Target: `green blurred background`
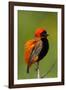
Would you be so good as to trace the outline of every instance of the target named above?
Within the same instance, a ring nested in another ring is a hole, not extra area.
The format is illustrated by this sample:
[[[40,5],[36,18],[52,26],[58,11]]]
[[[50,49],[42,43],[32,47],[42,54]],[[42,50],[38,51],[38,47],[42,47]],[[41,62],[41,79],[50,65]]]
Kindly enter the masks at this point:
[[[26,66],[27,68],[24,58],[24,46],[25,42],[29,40],[34,38],[34,33],[37,28],[41,27],[46,29],[49,35],[48,37],[49,43],[49,50],[47,54],[43,59],[43,60],[40,61],[40,76],[46,75],[43,77],[46,78],[57,77],[57,12],[49,12],[33,11],[28,11],[18,10],[18,79],[28,79],[27,71],[26,70]],[[37,66],[33,65],[32,65],[30,69],[29,77],[30,79],[37,78],[37,72],[35,71],[35,67]]]

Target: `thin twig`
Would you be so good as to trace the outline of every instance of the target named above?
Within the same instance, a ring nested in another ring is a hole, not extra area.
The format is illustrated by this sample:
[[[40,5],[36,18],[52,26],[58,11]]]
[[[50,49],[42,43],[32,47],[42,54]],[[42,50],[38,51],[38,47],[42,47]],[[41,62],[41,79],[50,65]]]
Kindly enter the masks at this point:
[[[37,76],[38,80],[40,77],[40,73],[39,66],[39,62],[37,62]]]
[[[47,72],[42,76],[40,77],[43,78],[48,74],[48,73],[52,71],[52,70],[56,64],[56,61],[55,61]]]

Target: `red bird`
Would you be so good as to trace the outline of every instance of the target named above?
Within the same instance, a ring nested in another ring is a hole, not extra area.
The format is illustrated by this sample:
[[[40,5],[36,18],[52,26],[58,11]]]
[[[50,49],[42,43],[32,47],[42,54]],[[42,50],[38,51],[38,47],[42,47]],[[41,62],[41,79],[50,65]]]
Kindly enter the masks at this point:
[[[46,31],[47,30],[45,30],[42,28],[38,28],[35,32],[35,38],[26,42],[25,47],[25,51],[24,56],[25,54],[24,58],[25,56],[25,60],[27,64],[27,73],[29,73],[29,69],[31,66],[33,64],[37,62],[37,65],[41,59],[42,60],[43,57],[46,56],[47,53],[49,48],[49,45],[47,37],[48,35]]]

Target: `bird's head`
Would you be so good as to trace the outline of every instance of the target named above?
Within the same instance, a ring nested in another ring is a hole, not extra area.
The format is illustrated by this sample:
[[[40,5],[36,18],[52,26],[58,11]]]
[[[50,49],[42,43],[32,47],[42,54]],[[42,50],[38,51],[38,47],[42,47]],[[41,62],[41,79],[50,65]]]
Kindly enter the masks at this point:
[[[36,29],[35,33],[35,37],[38,38],[47,38],[48,35],[46,30],[42,28],[37,28],[39,29]]]

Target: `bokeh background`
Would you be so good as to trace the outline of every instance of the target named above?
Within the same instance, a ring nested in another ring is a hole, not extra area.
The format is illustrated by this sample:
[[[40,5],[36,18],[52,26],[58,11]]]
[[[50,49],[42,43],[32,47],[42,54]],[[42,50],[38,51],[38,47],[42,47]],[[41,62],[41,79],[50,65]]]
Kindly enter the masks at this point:
[[[43,78],[52,78],[57,77],[57,12],[49,12],[33,11],[28,11],[18,10],[18,79],[28,79],[28,77],[26,69],[27,66],[24,59],[24,46],[25,42],[29,40],[34,38],[34,33],[37,28],[41,27],[47,30],[48,34],[49,34],[48,38],[49,42],[49,50],[47,54],[43,59],[43,60],[40,61],[40,76],[43,76]],[[30,79],[37,78],[37,72],[35,71],[35,67],[37,66],[33,65],[32,65],[30,69],[29,77]]]

